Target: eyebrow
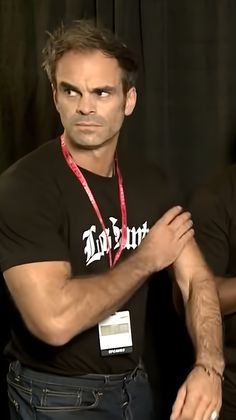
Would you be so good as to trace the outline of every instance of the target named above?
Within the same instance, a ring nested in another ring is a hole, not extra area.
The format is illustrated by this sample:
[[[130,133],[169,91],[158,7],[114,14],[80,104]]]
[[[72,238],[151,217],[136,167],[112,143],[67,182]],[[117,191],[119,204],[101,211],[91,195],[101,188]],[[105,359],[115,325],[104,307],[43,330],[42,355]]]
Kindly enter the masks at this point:
[[[62,82],[59,83],[59,88],[62,89],[67,89],[72,90],[79,93],[79,89],[75,86],[67,82],[62,81]]]
[[[116,87],[109,85],[105,85],[103,86],[99,86],[95,88],[92,89],[92,93],[95,93],[103,91],[110,93],[114,93],[116,91]],[[63,81],[62,80],[59,84],[59,88],[62,89],[67,89],[72,90],[78,93],[80,93],[80,92],[79,88],[67,82]]]
[[[93,89],[92,88],[92,92],[96,92],[95,93],[99,91],[101,91],[99,92],[104,91],[110,93],[114,93],[116,91],[116,87],[114,86],[107,85],[103,86],[97,87]]]

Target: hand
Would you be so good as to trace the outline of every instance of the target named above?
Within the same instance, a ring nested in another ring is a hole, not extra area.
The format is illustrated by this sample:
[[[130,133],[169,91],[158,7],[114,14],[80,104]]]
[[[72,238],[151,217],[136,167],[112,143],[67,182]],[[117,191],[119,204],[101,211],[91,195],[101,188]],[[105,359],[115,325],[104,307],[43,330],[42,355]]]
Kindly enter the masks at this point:
[[[222,386],[220,377],[213,372],[209,375],[200,367],[195,367],[190,373],[178,392],[177,397],[173,406],[170,420],[211,420],[211,414],[215,411],[219,414],[222,402]]]
[[[184,213],[180,206],[176,206],[167,211],[155,224],[150,230],[147,236],[140,245],[139,250],[145,258],[146,263],[150,268],[150,272],[158,271],[167,267],[174,262],[181,252],[188,241],[193,236],[194,232],[192,226],[193,225],[190,213],[186,211]]]

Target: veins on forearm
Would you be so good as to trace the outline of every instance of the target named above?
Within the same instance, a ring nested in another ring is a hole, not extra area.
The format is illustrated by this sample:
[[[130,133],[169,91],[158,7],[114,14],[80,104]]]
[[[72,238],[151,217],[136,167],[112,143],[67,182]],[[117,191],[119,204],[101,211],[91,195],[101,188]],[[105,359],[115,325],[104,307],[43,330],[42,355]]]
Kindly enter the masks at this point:
[[[189,298],[186,304],[186,320],[189,333],[192,339],[196,354],[196,359],[199,363],[201,361],[212,365],[217,365],[220,369],[223,368],[222,331],[222,322],[217,291],[214,281],[210,279],[204,279],[199,281],[197,281],[191,284]]]

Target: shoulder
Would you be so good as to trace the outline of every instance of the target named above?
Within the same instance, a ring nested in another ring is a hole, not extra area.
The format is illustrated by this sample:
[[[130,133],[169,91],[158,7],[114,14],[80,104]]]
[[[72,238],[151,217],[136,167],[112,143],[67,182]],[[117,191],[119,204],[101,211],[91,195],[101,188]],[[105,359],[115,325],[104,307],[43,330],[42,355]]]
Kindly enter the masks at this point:
[[[164,171],[157,165],[146,160],[134,160],[125,158],[120,160],[121,162],[121,168],[123,177],[126,182],[131,182],[140,186],[144,186],[147,188],[148,185],[152,185],[154,187],[166,187],[171,184],[170,179]]]
[[[27,212],[39,210],[46,202],[48,206],[56,207],[57,199],[60,193],[57,184],[56,175],[58,179],[59,177],[57,168],[58,164],[61,168],[64,162],[60,163],[59,142],[54,140],[47,143],[20,159],[12,165],[4,172],[0,175],[0,211],[1,217],[7,218],[14,214],[20,214],[20,212]]]
[[[122,164],[121,168],[124,181],[125,191],[130,199],[135,202],[144,203],[145,208],[157,215],[157,217],[161,217],[166,211],[175,205],[181,204],[181,200],[175,182],[157,165],[143,160],[127,161],[127,158]]]
[[[17,161],[1,174],[0,179],[0,197],[3,194],[12,193],[16,190],[21,189],[29,191],[34,189],[48,186],[46,183],[56,169],[54,168],[60,164],[60,153],[59,142],[55,140],[51,140]]]
[[[12,174],[25,174],[29,170],[37,171],[39,169],[46,168],[51,165],[52,165],[54,161],[58,158],[59,146],[59,142],[55,139],[48,142],[42,145],[36,149],[18,160],[2,173],[0,177],[0,180],[8,178],[10,178]]]

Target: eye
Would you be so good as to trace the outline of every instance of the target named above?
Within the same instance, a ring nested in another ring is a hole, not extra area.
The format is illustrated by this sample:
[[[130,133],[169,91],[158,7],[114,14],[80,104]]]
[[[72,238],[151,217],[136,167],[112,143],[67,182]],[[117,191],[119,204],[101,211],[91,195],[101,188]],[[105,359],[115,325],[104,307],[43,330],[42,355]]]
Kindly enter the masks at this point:
[[[101,91],[100,93],[100,97],[105,97],[109,96],[110,93],[106,91]]]
[[[66,87],[64,91],[66,95],[70,97],[74,97],[77,96],[77,92],[71,89],[67,88]]]
[[[96,89],[95,94],[100,97],[103,98],[108,97],[110,94],[110,92],[106,90],[100,89]]]

